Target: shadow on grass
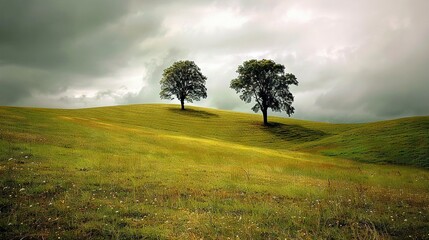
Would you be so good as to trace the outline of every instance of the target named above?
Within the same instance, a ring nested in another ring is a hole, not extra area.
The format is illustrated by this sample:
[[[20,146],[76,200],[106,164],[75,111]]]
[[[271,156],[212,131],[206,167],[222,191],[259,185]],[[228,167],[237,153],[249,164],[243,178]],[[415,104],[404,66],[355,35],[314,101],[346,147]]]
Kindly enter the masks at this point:
[[[201,110],[189,109],[182,110],[179,108],[168,108],[168,110],[174,113],[186,116],[204,118],[208,118],[219,117],[219,115]]]
[[[289,141],[300,142],[304,142],[315,141],[331,135],[327,133],[319,130],[317,130],[308,128],[298,125],[278,123],[274,122],[271,122],[266,125],[261,125],[261,129],[262,129],[274,135],[283,140]]]

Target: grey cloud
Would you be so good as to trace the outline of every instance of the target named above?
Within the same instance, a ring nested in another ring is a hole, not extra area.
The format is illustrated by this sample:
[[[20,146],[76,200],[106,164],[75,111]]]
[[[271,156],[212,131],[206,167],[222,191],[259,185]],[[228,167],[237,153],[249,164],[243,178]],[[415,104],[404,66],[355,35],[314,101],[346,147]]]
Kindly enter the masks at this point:
[[[74,87],[83,88],[104,85],[101,78],[112,75],[120,68],[127,65],[132,54],[137,51],[139,42],[150,36],[156,35],[160,28],[160,21],[157,16],[153,16],[148,13],[139,14],[129,7],[126,1],[22,1],[0,1],[1,14],[0,19],[0,89],[16,89],[13,97],[2,97],[0,104],[19,104],[19,100],[24,97],[29,98],[35,92],[57,94]]]
[[[180,59],[194,60],[207,77],[208,98],[195,104],[203,106],[251,112],[250,105],[240,101],[234,91],[229,88],[229,81],[236,76],[235,70],[243,61],[253,58],[270,58],[286,66],[286,71],[294,73],[298,78],[300,85],[291,89],[296,95],[295,103],[296,111],[294,117],[317,120],[343,122],[366,121],[413,115],[428,115],[429,111],[427,107],[429,86],[428,81],[429,71],[427,67],[429,48],[426,41],[429,37],[428,17],[425,12],[429,7],[429,2],[424,0],[408,1],[342,1],[334,0],[322,1],[195,1],[121,1],[105,0],[84,1],[24,0],[8,1],[0,0],[0,105],[26,105],[51,106],[52,99],[59,99],[57,107],[85,107],[116,104],[159,102],[159,82],[163,69]]]
[[[159,88],[159,81],[161,80],[164,69],[165,69],[171,65],[177,60],[186,59],[187,54],[181,50],[177,48],[174,48],[164,51],[160,58],[150,59],[144,62],[144,66],[148,69],[148,73],[143,80],[145,84],[140,90],[137,94],[129,94],[125,96],[121,103],[132,103],[151,102],[156,101],[159,97],[159,92],[157,91]]]
[[[116,1],[93,1],[89,4],[84,3],[88,1],[28,1],[19,0],[15,1],[0,1],[0,8],[2,12],[0,19],[0,33],[1,37],[0,44],[2,52],[1,58],[13,64],[46,65],[56,64],[63,53],[62,48],[68,44],[72,44],[77,39],[102,27],[119,18],[126,13],[121,4]]]
[[[20,87],[22,86],[13,83],[13,81],[7,81],[3,80],[1,84],[0,91],[0,102],[7,105],[12,104],[19,100],[20,99],[30,95],[29,89],[25,87]]]
[[[427,67],[429,48],[425,42],[429,35],[429,29],[421,23],[418,15],[412,15],[407,18],[414,24],[402,29],[390,29],[376,35],[349,64],[348,69],[342,77],[348,77],[337,83],[333,89],[319,96],[316,103],[323,108],[338,109],[346,109],[350,111],[360,107],[364,112],[369,113],[378,119],[415,115],[424,115],[429,113],[427,108],[429,85],[428,79],[429,71]],[[353,70],[357,65],[358,71]]]

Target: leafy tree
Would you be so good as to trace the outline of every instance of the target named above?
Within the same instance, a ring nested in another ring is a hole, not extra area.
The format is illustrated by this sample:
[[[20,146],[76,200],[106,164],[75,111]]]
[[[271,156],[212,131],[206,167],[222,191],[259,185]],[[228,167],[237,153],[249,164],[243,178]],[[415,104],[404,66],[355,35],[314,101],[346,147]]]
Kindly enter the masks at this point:
[[[193,100],[199,101],[202,98],[207,98],[207,90],[205,86],[206,80],[207,79],[201,72],[199,67],[192,61],[177,61],[171,66],[165,69],[163,73],[163,76],[160,82],[161,88],[160,97],[163,99],[168,99],[173,100],[175,96],[181,103],[181,109],[184,110],[184,101],[193,102]]]
[[[231,80],[230,87],[238,93],[242,93],[239,98],[248,103],[255,99],[256,103],[251,109],[255,112],[262,111],[263,115],[264,125],[268,125],[267,116],[267,112],[269,108],[277,112],[285,111],[289,116],[294,113],[294,108],[292,104],[294,97],[289,90],[289,85],[293,84],[298,86],[298,82],[296,78],[293,74],[284,72],[285,68],[283,65],[274,63],[274,61],[265,59],[257,61],[259,60],[252,60],[246,61],[238,67],[237,73],[239,74],[237,78]]]

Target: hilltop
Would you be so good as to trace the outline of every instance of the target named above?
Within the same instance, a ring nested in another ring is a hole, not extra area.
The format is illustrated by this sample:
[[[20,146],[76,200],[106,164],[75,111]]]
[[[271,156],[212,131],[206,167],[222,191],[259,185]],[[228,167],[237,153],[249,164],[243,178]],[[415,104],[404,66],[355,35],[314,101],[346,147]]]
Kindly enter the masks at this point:
[[[80,109],[55,109],[0,107],[0,234],[0,238],[110,238],[131,239],[140,238],[157,239],[238,238],[274,239],[281,238],[401,238],[410,236],[423,240],[429,237],[429,173],[426,169],[429,165],[429,117],[416,117],[362,124],[333,124],[276,117],[270,117],[271,127],[262,126],[260,115],[193,107],[182,112],[177,105],[148,104]]]

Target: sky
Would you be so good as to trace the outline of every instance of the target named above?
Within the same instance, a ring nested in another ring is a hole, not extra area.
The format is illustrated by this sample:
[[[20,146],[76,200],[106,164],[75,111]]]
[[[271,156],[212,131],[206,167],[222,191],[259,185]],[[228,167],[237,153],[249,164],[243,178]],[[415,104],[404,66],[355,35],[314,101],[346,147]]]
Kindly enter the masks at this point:
[[[101,106],[144,103],[170,103],[159,98],[160,82],[163,70],[178,60],[193,60],[207,78],[208,98],[193,105],[251,113],[252,104],[245,104],[229,86],[230,81],[237,76],[236,70],[244,61],[252,59],[270,59],[285,66],[287,73],[294,73],[300,84],[290,88],[295,97],[293,118],[332,122],[363,122],[419,115],[429,115],[429,43],[429,0],[362,0],[358,1],[340,0],[309,1],[265,0],[218,1],[196,0],[173,1],[121,0],[31,0],[0,0],[0,105],[63,108],[81,108]],[[272,113],[282,117],[287,113]]]

